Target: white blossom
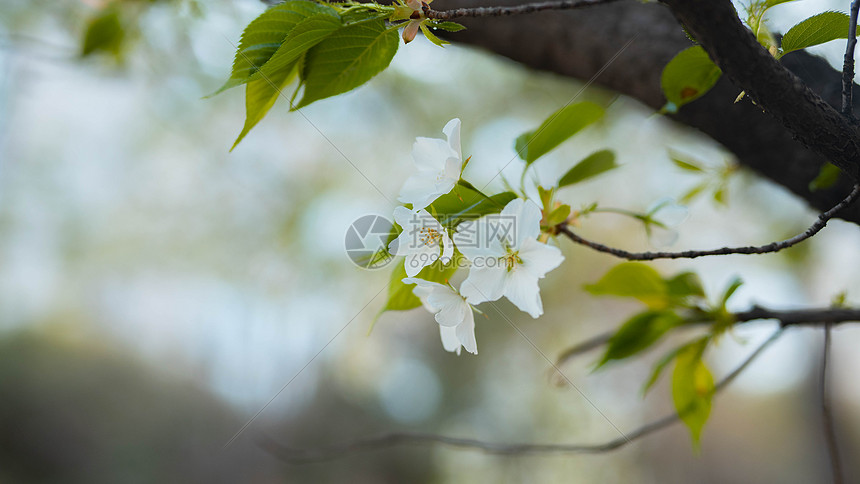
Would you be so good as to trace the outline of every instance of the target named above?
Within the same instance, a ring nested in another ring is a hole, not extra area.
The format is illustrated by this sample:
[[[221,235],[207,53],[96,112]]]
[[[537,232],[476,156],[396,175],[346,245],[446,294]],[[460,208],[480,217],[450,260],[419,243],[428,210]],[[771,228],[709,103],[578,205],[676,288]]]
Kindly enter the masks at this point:
[[[558,248],[539,242],[541,211],[535,203],[529,200],[515,199],[507,204],[500,214],[486,216],[474,221],[460,223],[454,237],[455,245],[471,263],[469,275],[461,285],[460,292],[470,304],[497,300],[504,296],[520,309],[537,318],[544,312],[539,292],[538,280],[544,277],[546,273],[559,266],[564,259]]]
[[[440,259],[442,263],[448,264],[454,253],[454,245],[446,229],[431,215],[425,209],[410,210],[403,206],[395,207],[394,214],[395,221],[403,230],[397,238],[389,244],[389,251],[396,256],[405,256],[405,272],[410,277],[414,277],[425,267]]]
[[[446,351],[455,352],[459,355],[462,347],[471,353],[477,354],[477,344],[475,336],[475,326],[472,308],[465,298],[448,286],[434,282],[416,278],[405,278],[401,281],[406,284],[416,284],[413,293],[419,298],[426,309],[434,314],[435,319],[440,327],[440,334],[443,346]]]
[[[407,179],[400,192],[399,201],[411,204],[414,210],[425,208],[442,195],[449,193],[459,181],[463,165],[460,143],[460,120],[456,118],[448,122],[442,130],[448,141],[441,139],[418,137],[413,145],[412,156],[417,168],[418,172]]]

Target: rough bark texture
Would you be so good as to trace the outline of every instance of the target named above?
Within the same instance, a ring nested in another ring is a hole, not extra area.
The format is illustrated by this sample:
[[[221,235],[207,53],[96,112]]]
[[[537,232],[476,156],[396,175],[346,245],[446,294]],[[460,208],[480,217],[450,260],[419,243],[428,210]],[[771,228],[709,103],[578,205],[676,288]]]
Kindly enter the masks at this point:
[[[790,85],[788,91],[766,92],[770,81],[764,79],[750,85],[748,78],[773,74],[773,60],[760,57],[737,30],[737,17],[729,18],[725,9],[711,12],[714,4],[731,4],[722,0],[665,0],[675,5],[682,16],[690,16],[693,32],[704,42],[722,45],[709,50],[727,73],[714,89],[702,98],[682,108],[673,118],[708,135],[734,153],[742,164],[785,187],[822,211],[834,206],[848,193],[853,182],[847,175],[832,189],[810,193],[807,185],[817,174],[825,158],[794,139],[784,122],[802,132],[808,129],[810,138],[803,140],[856,174],[858,159],[851,154],[860,151],[856,130],[842,119],[833,119],[830,106],[840,106],[840,74],[821,59],[799,52],[786,55],[782,64],[802,80],[800,84],[783,74],[778,86]],[[583,80],[591,79],[634,35],[636,40],[595,80],[595,84],[632,97],[657,110],[665,102],[660,89],[660,76],[665,65],[676,53],[691,45],[669,8],[663,5],[620,2],[569,12],[546,12],[525,16],[461,20],[469,29],[448,36],[450,40],[481,47],[536,69],[549,71]],[[437,0],[431,5],[438,10],[459,7],[519,4],[520,0]],[[764,105],[784,106],[784,110],[771,108],[768,115],[748,101],[732,103],[742,88],[735,83],[745,86]],[[726,28],[729,49],[741,46],[748,51],[742,59],[729,60],[733,52],[721,44],[725,39],[712,39],[709,35]],[[855,204],[838,217],[860,224],[860,204]],[[806,102],[809,109],[792,109],[792,104]],[[754,70],[745,64],[754,60],[763,64]],[[781,100],[788,94],[796,100],[787,105]],[[720,21],[707,26],[710,17],[718,14]],[[821,126],[839,127],[839,132],[831,132]],[[814,123],[804,118],[812,112]],[[706,13],[692,12],[692,5]],[[860,108],[855,96],[855,110]],[[822,151],[822,144],[831,146]]]

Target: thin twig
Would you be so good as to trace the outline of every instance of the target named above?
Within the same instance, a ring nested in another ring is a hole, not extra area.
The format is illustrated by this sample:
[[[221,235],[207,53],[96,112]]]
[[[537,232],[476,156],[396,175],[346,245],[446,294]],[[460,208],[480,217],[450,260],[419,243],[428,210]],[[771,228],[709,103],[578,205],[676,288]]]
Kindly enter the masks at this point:
[[[793,246],[812,237],[825,227],[828,221],[840,211],[855,201],[860,193],[860,185],[855,185],[850,194],[844,199],[831,209],[819,215],[817,219],[805,232],[789,239],[760,246],[732,247],[724,247],[719,249],[705,250],[692,250],[677,252],[631,252],[611,247],[585,239],[572,232],[566,224],[557,225],[558,232],[563,234],[575,242],[601,252],[607,253],[617,257],[632,260],[645,260],[691,258],[716,255],[743,254],[762,254],[776,252]]]
[[[575,357],[601,347],[607,344],[616,331],[614,330],[595,336],[563,351],[558,357],[556,361],[556,365],[559,366],[563,365]]]
[[[851,6],[850,14],[849,29],[843,66],[842,77],[842,104],[841,113],[852,121],[854,121],[853,110],[853,103],[852,99],[853,95],[854,67],[854,57],[855,47],[857,42],[856,35],[858,20],[858,10],[860,10],[860,0],[853,0]]]
[[[831,345],[831,325],[826,323],[824,335],[824,345],[820,370],[820,386],[822,419],[824,434],[830,460],[834,484],[842,484],[844,481],[842,473],[837,439],[830,398],[830,394],[828,390],[826,377]]]
[[[423,10],[426,18],[441,20],[450,20],[467,17],[493,17],[528,14],[548,10],[565,10],[585,8],[597,5],[612,3],[619,0],[563,0],[561,1],[553,1],[533,3],[511,6],[463,8],[441,11],[432,10],[425,2]]]
[[[260,438],[259,445],[275,456],[288,463],[298,464],[331,460],[356,452],[386,448],[407,444],[434,444],[479,451],[490,454],[501,455],[568,454],[595,454],[609,452],[680,421],[679,413],[672,413],[629,432],[625,435],[601,444],[511,444],[487,442],[474,439],[451,437],[437,434],[410,432],[394,432],[315,449],[293,449],[266,437]],[[715,386],[713,393],[715,395],[727,386],[741,373],[772,343],[782,334],[784,328],[779,328],[738,366]]]

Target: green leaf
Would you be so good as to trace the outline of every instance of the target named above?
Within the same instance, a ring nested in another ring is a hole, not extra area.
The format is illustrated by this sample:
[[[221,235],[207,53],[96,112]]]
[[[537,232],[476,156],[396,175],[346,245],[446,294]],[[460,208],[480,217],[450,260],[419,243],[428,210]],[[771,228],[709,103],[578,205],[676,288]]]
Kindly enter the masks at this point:
[[[118,57],[121,53],[125,36],[125,30],[121,21],[119,8],[114,6],[106,8],[98,13],[89,20],[84,36],[81,49],[81,56],[85,57],[99,51],[108,52]]]
[[[451,43],[439,38],[434,34],[432,32],[424,22],[423,22],[418,26],[426,38],[436,45],[443,48],[447,44]]]
[[[850,17],[844,13],[828,11],[806,19],[791,28],[782,38],[782,45],[783,55],[793,51],[803,49],[838,39],[848,39],[850,27]],[[860,27],[857,32],[860,33]]]
[[[838,180],[841,175],[841,169],[831,163],[825,163],[821,168],[818,174],[814,180],[810,182],[809,187],[810,191],[816,191],[832,187]]]
[[[601,119],[605,113],[604,108],[594,103],[586,101],[567,105],[554,113],[548,118],[535,130],[524,134],[517,138],[515,148],[520,158],[530,164],[578,132]]]
[[[721,300],[722,306],[724,308],[726,304],[731,297],[736,291],[744,282],[738,277],[732,279],[729,285],[725,291]]]
[[[618,360],[630,357],[650,347],[667,332],[683,323],[683,319],[672,311],[663,310],[661,311],[646,311],[635,315],[621,326],[618,330],[609,340],[606,352],[598,365],[598,368],[613,360]]]
[[[551,212],[547,218],[545,225],[551,227],[555,226],[564,222],[570,215],[571,211],[571,207],[567,204],[563,204],[556,208]]]
[[[713,377],[701,358],[708,340],[702,340],[699,344],[688,347],[678,353],[675,359],[675,368],[673,373],[672,392],[675,407],[681,419],[689,429],[694,446],[698,450],[702,430],[710,414],[712,397],[714,392],[714,382]]]
[[[296,60],[311,48],[319,43],[341,27],[341,20],[336,11],[330,7],[326,7],[329,11],[311,16],[303,19],[290,31],[279,48],[263,66],[256,73],[251,76],[250,80],[260,79],[265,76],[272,76],[282,70],[292,68],[295,64]]]
[[[246,119],[242,130],[230,150],[231,152],[248,133],[268,112],[277,100],[285,86],[289,84],[296,75],[295,62],[290,70],[284,69],[272,73],[264,78],[251,81],[246,86]]]
[[[443,226],[452,228],[465,219],[474,219],[492,213],[499,213],[511,201],[518,197],[514,192],[503,192],[488,197],[476,190],[459,184],[449,193],[441,196],[431,204],[430,209]]]
[[[668,290],[667,285],[656,270],[645,264],[634,262],[624,262],[610,269],[597,283],[584,286],[587,291],[595,295],[608,295],[620,297],[634,297],[654,309],[659,309],[665,307],[667,303]]]
[[[434,28],[450,32],[457,32],[465,29],[466,27],[460,24],[455,22],[446,21],[444,22],[436,22],[429,24]]]
[[[663,356],[655,365],[652,369],[652,372],[642,389],[642,394],[646,395],[656,382],[657,382],[663,371],[677,356],[678,354],[691,346],[702,344],[703,340],[707,340],[707,336],[687,343],[672,350]]]
[[[664,68],[661,79],[661,87],[667,100],[678,108],[700,97],[706,93],[714,86],[721,76],[721,70],[711,60],[701,46],[693,46],[677,54]]]
[[[306,0],[293,0],[278,4],[268,9],[250,23],[244,30],[236,53],[230,78],[214,95],[236,86],[246,83],[278,50],[292,29],[305,19],[318,14],[328,14],[332,9],[330,7]]]
[[[615,155],[613,151],[609,150],[602,150],[593,153],[581,161],[567,172],[559,181],[559,187],[562,187],[578,183],[601,174],[618,167],[615,161]]]
[[[705,293],[700,279],[697,274],[690,272],[683,272],[666,281],[669,296],[679,299],[690,297],[705,297]]]
[[[302,78],[305,88],[302,99],[294,109],[298,109],[319,100],[349,91],[365,83],[388,66],[398,48],[399,38],[395,29],[386,29],[383,20],[374,20],[345,27],[330,36],[308,51]]]

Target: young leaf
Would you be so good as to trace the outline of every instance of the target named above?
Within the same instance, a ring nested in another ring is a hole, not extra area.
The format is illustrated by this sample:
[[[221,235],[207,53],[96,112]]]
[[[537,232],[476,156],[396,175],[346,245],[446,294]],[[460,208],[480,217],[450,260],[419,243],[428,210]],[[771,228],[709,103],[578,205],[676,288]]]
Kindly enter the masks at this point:
[[[302,79],[305,86],[305,90],[302,99],[294,109],[298,109],[319,100],[349,91],[365,83],[388,66],[398,48],[399,40],[396,29],[387,29],[381,19],[368,22],[350,25],[337,31],[308,51]]]
[[[246,86],[246,119],[242,130],[230,150],[231,152],[247,134],[268,112],[277,100],[285,86],[289,84],[295,76],[295,60],[291,68],[274,72],[263,78],[251,81]]]
[[[705,297],[705,293],[700,279],[697,274],[690,272],[683,272],[666,281],[669,296],[679,299],[690,297]]]
[[[578,183],[601,174],[618,167],[615,161],[615,155],[613,151],[609,150],[603,150],[593,153],[581,161],[561,177],[558,187],[562,187]]]
[[[444,47],[444,45],[451,43],[439,38],[434,34],[432,32],[425,23],[422,23],[418,26],[426,38],[434,44],[440,47]]]
[[[504,192],[487,197],[476,190],[459,185],[449,193],[441,196],[431,204],[431,208],[442,225],[446,227],[453,227],[463,220],[477,218],[488,214],[501,212],[507,203],[518,197],[514,192]]]
[[[714,391],[714,381],[710,372],[701,359],[708,340],[702,340],[700,344],[691,346],[678,353],[673,374],[672,391],[673,399],[677,412],[690,431],[694,446],[698,450],[702,429],[709,416],[711,409],[711,401]]]
[[[260,79],[265,76],[271,76],[280,71],[294,66],[297,59],[304,53],[330,35],[341,27],[341,19],[333,8],[322,6],[329,10],[324,13],[320,13],[303,19],[291,30],[278,49],[264,65],[256,73],[251,76],[250,80]]]
[[[554,209],[547,217],[545,225],[551,227],[555,226],[564,222],[570,215],[571,211],[571,207],[567,204],[563,204]]]
[[[632,297],[641,301],[650,307],[657,309],[665,307],[667,303],[668,288],[666,283],[655,269],[645,264],[634,262],[624,262],[610,269],[597,283],[584,286],[587,291],[595,295],[609,295],[621,297]]]
[[[831,163],[825,163],[821,168],[818,174],[814,180],[810,182],[809,187],[810,191],[816,191],[828,188],[834,185],[838,180],[841,174],[841,169]]]
[[[791,28],[782,38],[783,55],[793,51],[803,49],[828,42],[832,40],[848,38],[850,23],[849,15],[838,12],[828,11],[808,18]]]
[[[578,132],[599,120],[604,116],[605,112],[604,108],[594,103],[586,101],[567,105],[554,113],[549,117],[535,130],[524,134],[517,138],[515,148],[520,158],[530,164]]]
[[[610,339],[605,353],[597,368],[612,360],[618,360],[630,357],[650,347],[668,331],[682,324],[684,320],[672,311],[663,310],[659,311],[645,311],[634,316],[622,325]]]
[[[306,18],[319,14],[325,14],[331,11],[330,7],[306,0],[291,0],[274,6],[268,9],[250,23],[244,30],[236,53],[230,78],[214,95],[236,86],[246,83],[272,56],[280,47],[292,29]]]
[[[732,278],[732,280],[723,295],[721,302],[722,307],[724,307],[728,301],[735,292],[744,282],[738,277]]]
[[[99,51],[107,52],[117,56],[121,53],[125,34],[125,30],[122,23],[118,6],[107,7],[89,20],[84,36],[81,49],[81,56],[85,57]]]
[[[677,356],[681,352],[692,346],[703,344],[708,337],[707,336],[702,338],[691,341],[672,350],[663,356],[655,365],[649,378],[643,387],[642,392],[643,396],[648,393],[648,392],[658,380],[664,370]]]
[[[701,46],[693,46],[679,53],[665,66],[661,78],[661,86],[667,100],[678,108],[700,97],[706,93],[714,86],[721,76],[721,70],[711,60]]]
[[[450,32],[457,32],[465,29],[466,27],[460,24],[455,22],[446,21],[442,22],[431,23],[430,25],[434,28]]]

